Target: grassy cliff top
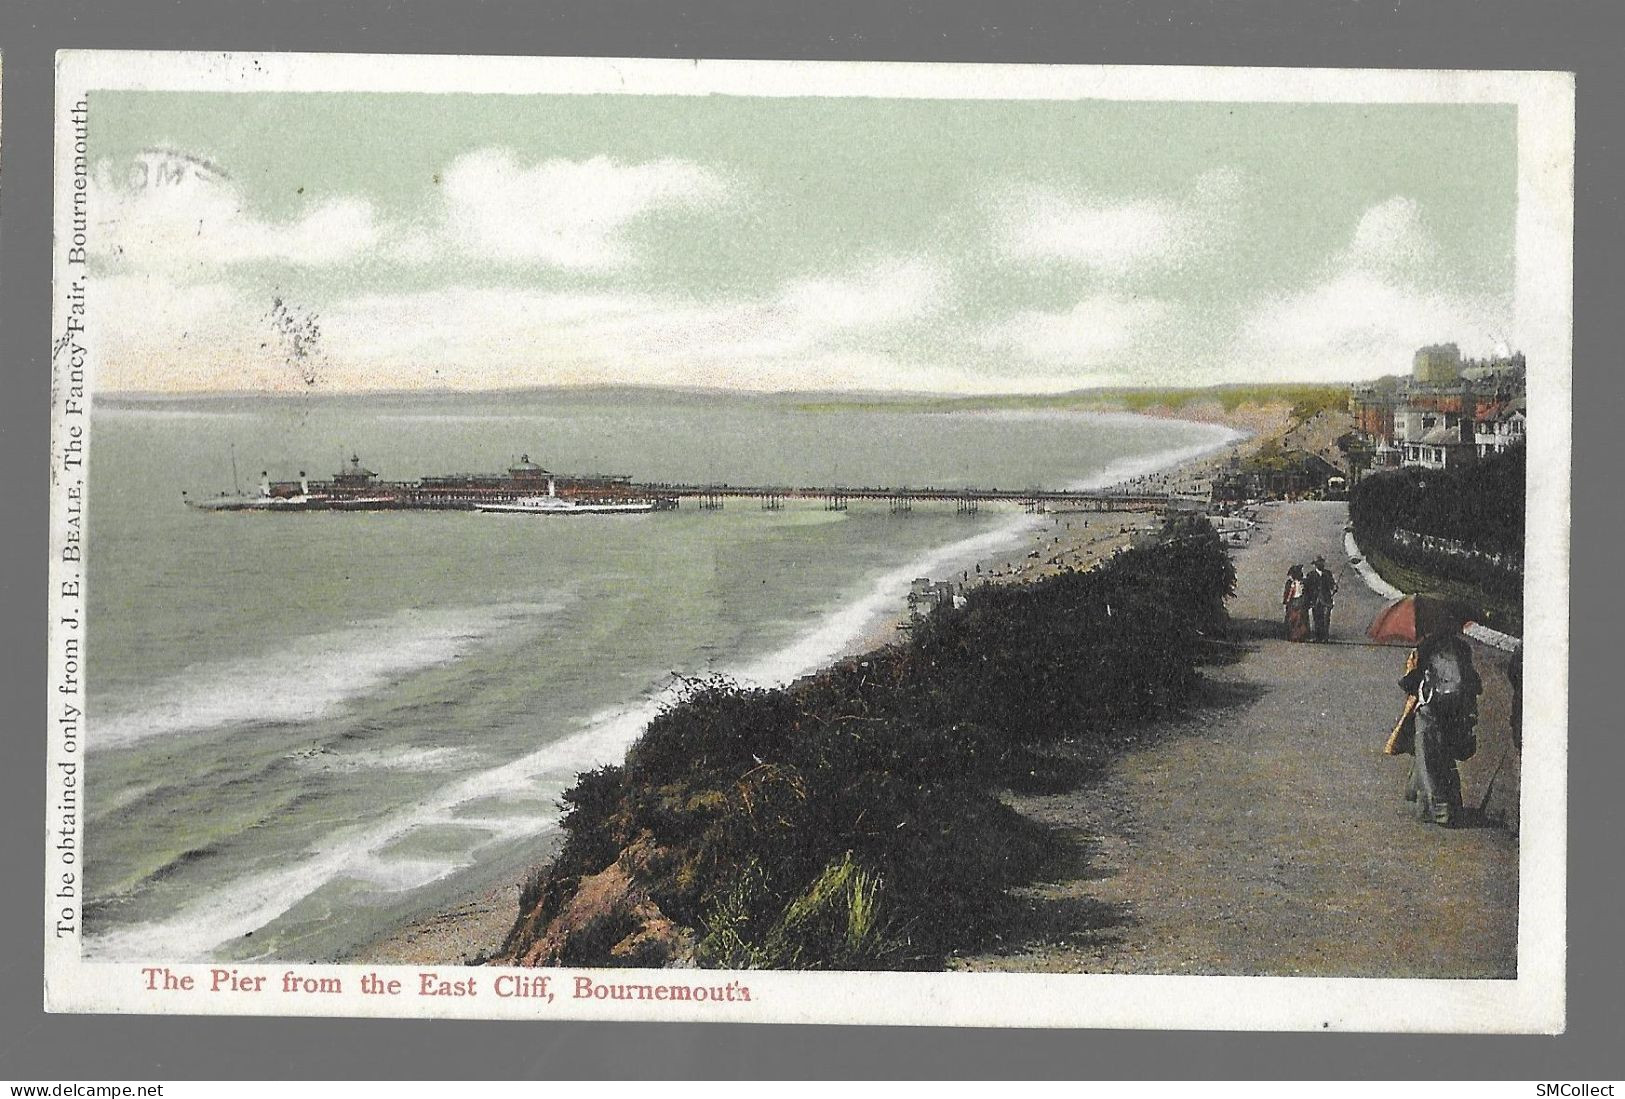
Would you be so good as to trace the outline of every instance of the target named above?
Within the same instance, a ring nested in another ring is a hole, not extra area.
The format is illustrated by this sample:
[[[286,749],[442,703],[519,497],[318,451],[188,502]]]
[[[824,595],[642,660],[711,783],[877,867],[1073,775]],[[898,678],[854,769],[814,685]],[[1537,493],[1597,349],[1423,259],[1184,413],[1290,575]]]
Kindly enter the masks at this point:
[[[1296,418],[1306,418],[1319,409],[1345,407],[1349,386],[1300,383],[1261,383],[1195,387],[1117,387],[1079,390],[1056,394],[1008,395],[960,397],[906,397],[882,400],[869,396],[852,400],[831,399],[798,404],[801,411],[890,411],[927,412],[1021,410],[1125,411],[1129,412],[1176,411],[1194,406],[1217,405],[1229,413],[1244,407],[1290,407]]]

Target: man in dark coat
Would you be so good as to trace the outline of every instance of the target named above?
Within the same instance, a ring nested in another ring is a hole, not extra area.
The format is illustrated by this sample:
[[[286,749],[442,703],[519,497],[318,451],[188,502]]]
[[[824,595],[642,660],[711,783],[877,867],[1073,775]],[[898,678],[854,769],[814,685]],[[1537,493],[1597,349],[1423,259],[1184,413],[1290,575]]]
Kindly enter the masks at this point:
[[[1334,576],[1327,570],[1324,556],[1316,556],[1305,579],[1310,615],[1313,641],[1324,642],[1328,640],[1331,615],[1338,586]]]

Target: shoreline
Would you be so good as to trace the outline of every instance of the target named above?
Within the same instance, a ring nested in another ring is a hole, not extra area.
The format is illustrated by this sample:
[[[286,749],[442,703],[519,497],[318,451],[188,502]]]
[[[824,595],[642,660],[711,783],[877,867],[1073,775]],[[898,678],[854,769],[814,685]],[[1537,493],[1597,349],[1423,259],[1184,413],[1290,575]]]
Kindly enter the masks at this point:
[[[499,951],[519,912],[518,897],[525,880],[536,873],[542,862],[529,866],[520,877],[461,897],[423,916],[405,922],[334,959],[341,964],[402,965],[476,965]],[[961,569],[957,585],[1028,583],[1066,569],[1089,570],[1131,545],[1136,535],[1156,530],[1160,519],[1152,513],[1121,511],[1060,511],[1035,514],[1031,530],[1022,532],[1020,542],[980,558],[970,569]],[[1243,436],[1109,486],[1129,488],[1154,485],[1173,491],[1204,484],[1228,459],[1233,450],[1247,455],[1290,426],[1283,412],[1250,408],[1251,415],[1191,419],[1196,423],[1221,424]],[[908,609],[900,598],[896,608],[859,632],[825,666],[904,641]]]

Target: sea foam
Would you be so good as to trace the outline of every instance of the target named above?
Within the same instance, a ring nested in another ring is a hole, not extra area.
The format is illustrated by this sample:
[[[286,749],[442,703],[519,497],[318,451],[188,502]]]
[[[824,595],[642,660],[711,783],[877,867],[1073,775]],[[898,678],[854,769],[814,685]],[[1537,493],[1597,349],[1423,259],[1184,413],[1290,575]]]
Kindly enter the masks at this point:
[[[408,610],[293,640],[277,651],[194,666],[120,698],[125,707],[93,716],[89,740],[92,750],[116,748],[150,737],[252,724],[308,722],[325,717],[349,701],[373,693],[411,673],[447,663],[561,608],[561,603],[507,603],[446,609]]]

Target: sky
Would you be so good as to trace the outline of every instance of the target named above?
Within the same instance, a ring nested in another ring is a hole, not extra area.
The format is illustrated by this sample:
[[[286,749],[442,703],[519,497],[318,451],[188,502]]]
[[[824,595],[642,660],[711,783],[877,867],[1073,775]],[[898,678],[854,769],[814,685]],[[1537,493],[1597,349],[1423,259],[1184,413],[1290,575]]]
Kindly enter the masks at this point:
[[[600,384],[690,386],[764,391],[1055,392],[1098,386],[1352,380],[1408,371],[1416,347],[1451,340],[1472,356],[1520,346],[1512,326],[1517,152],[1513,106],[1172,103],[677,96],[97,92],[91,96],[91,326],[102,391],[333,391]]]

